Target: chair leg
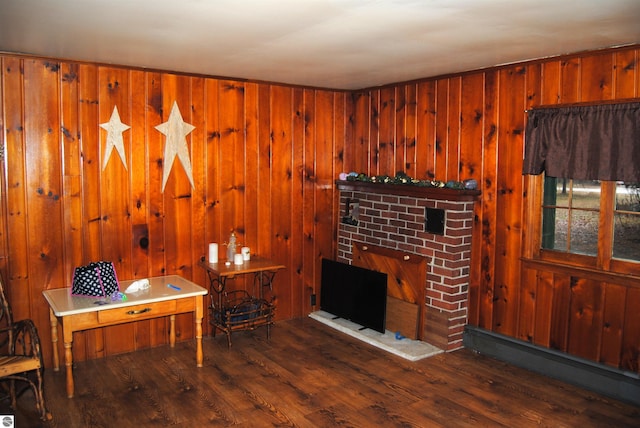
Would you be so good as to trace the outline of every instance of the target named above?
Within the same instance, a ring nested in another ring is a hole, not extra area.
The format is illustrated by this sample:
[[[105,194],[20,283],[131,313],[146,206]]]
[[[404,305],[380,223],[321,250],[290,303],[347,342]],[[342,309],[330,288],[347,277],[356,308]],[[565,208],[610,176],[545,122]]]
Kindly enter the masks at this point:
[[[14,409],[14,412],[17,408],[17,399],[15,385],[15,381],[16,380],[12,379],[9,382],[10,406]]]
[[[17,410],[17,399],[18,395],[22,395],[26,390],[31,389],[34,395],[36,411],[40,414],[40,419],[44,421],[52,420],[52,415],[48,410],[45,403],[44,392],[44,383],[43,368],[35,370],[36,374],[35,379],[31,376],[20,376],[9,379],[9,391],[12,409]],[[18,392],[16,392],[16,380],[26,383],[26,387]]]
[[[46,406],[45,398],[44,393],[44,371],[42,368],[39,370],[37,370],[37,384],[38,385],[34,384],[34,393],[36,400],[36,406],[41,415],[41,420],[47,421],[52,419],[52,415],[48,410]]]

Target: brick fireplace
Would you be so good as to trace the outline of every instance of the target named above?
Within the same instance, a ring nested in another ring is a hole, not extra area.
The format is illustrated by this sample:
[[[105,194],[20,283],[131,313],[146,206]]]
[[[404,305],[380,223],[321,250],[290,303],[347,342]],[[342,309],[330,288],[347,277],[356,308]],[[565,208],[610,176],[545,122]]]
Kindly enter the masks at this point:
[[[337,187],[340,192],[340,223],[338,229],[338,261],[353,263],[354,245],[376,246],[425,257],[427,261],[424,308],[422,340],[449,352],[462,347],[463,330],[467,320],[467,308],[474,204],[480,192],[475,190],[461,190],[445,188],[411,186],[350,181],[337,181]]]

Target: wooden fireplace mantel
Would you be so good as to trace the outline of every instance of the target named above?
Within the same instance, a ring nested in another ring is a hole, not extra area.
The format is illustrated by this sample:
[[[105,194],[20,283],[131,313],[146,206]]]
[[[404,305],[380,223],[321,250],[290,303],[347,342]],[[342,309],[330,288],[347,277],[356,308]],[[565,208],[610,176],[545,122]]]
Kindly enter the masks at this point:
[[[388,194],[415,197],[429,199],[453,201],[475,201],[481,193],[479,190],[454,189],[448,188],[430,187],[410,185],[376,183],[360,181],[352,181],[336,180],[336,185],[338,190],[353,191],[359,191],[373,193]]]

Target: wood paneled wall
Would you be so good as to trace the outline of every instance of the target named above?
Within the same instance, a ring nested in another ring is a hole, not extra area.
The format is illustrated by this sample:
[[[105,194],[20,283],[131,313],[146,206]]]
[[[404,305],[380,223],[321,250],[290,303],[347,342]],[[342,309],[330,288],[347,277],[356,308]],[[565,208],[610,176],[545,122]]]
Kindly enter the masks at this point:
[[[75,266],[97,259],[114,260],[121,280],[176,273],[206,286],[204,273],[196,266],[209,242],[223,242],[233,229],[254,252],[274,258],[288,267],[275,278],[279,320],[304,316],[311,310],[309,294],[318,291],[321,256],[334,257],[338,209],[334,181],[341,170],[392,175],[401,170],[414,177],[443,180],[477,178],[483,195],[476,206],[469,305],[470,324],[636,372],[640,353],[640,289],[630,284],[609,284],[565,272],[554,274],[522,265],[521,258],[527,237],[523,219],[528,200],[528,181],[521,175],[525,110],[538,105],[640,97],[639,46],[526,63],[350,93],[235,81],[2,54],[0,121],[3,162],[0,222],[0,262],[16,317],[33,317],[41,331],[48,365],[50,357],[48,309],[40,291],[68,285]],[[167,321],[156,320],[76,334],[73,355],[80,360],[167,343]],[[194,180],[193,189],[180,163],[175,161],[164,193],[162,189],[164,135],[154,128],[165,121],[175,100],[185,121],[196,127],[188,137]],[[107,122],[116,104],[125,124],[126,169],[114,152],[104,171],[102,165],[106,132],[98,125]],[[190,315],[178,319],[178,334],[184,339],[193,335]],[[145,236],[150,242],[146,249],[139,244]]]
[[[240,244],[250,246],[254,254],[273,258],[288,267],[277,275],[274,287],[278,302],[277,318],[284,319],[304,316],[311,311],[310,296],[319,283],[319,258],[335,254],[336,196],[333,182],[342,168],[351,100],[348,93],[234,81],[2,54],[0,119],[2,156],[0,228],[0,265],[16,318],[32,317],[39,328],[48,365],[51,357],[48,308],[41,291],[70,285],[74,267],[95,260],[113,260],[120,280],[176,273],[206,286],[204,270],[196,266],[210,242],[224,242],[234,229]],[[167,320],[152,320],[75,334],[74,357],[78,361],[168,343]],[[162,186],[165,136],[154,127],[168,120],[173,103],[177,103],[184,121],[196,127],[187,137],[194,182],[193,188],[181,163],[176,158],[163,193]],[[107,131],[99,126],[109,120],[116,105],[123,123],[132,127],[123,133],[126,166],[114,150],[103,170]],[[178,338],[193,338],[193,318],[187,314],[177,320]]]
[[[542,268],[523,267],[521,261],[527,236],[524,221],[529,181],[521,175],[526,110],[535,106],[561,103],[592,102],[640,97],[640,49],[636,47],[596,52],[396,85],[354,94],[355,121],[353,143],[347,150],[351,156],[346,168],[369,174],[394,174],[400,170],[416,178],[433,178],[444,181],[476,178],[483,194],[476,207],[470,284],[469,323],[489,330],[638,373],[640,360],[640,288],[634,284],[608,283],[571,270],[553,274]]]

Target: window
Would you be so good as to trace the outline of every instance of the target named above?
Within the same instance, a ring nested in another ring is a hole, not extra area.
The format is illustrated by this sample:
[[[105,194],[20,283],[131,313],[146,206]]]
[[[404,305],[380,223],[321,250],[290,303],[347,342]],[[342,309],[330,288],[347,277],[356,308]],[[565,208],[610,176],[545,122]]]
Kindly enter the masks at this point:
[[[637,276],[640,272],[640,143],[640,102],[636,100],[612,101],[608,103],[539,107],[529,111],[525,134],[525,155],[523,161],[523,174],[537,177],[530,180],[531,195],[537,195],[529,199],[526,214],[529,234],[524,235],[528,242],[523,251],[524,257],[598,270],[607,273]]]
[[[613,224],[613,258],[640,261],[640,183],[616,183],[615,190],[615,200]]]
[[[541,255],[554,260],[572,258],[567,255],[575,255],[584,263],[601,268],[631,267],[630,263],[634,264],[637,271],[640,260],[640,183],[629,183],[608,181],[563,179],[545,176],[542,195]]]

